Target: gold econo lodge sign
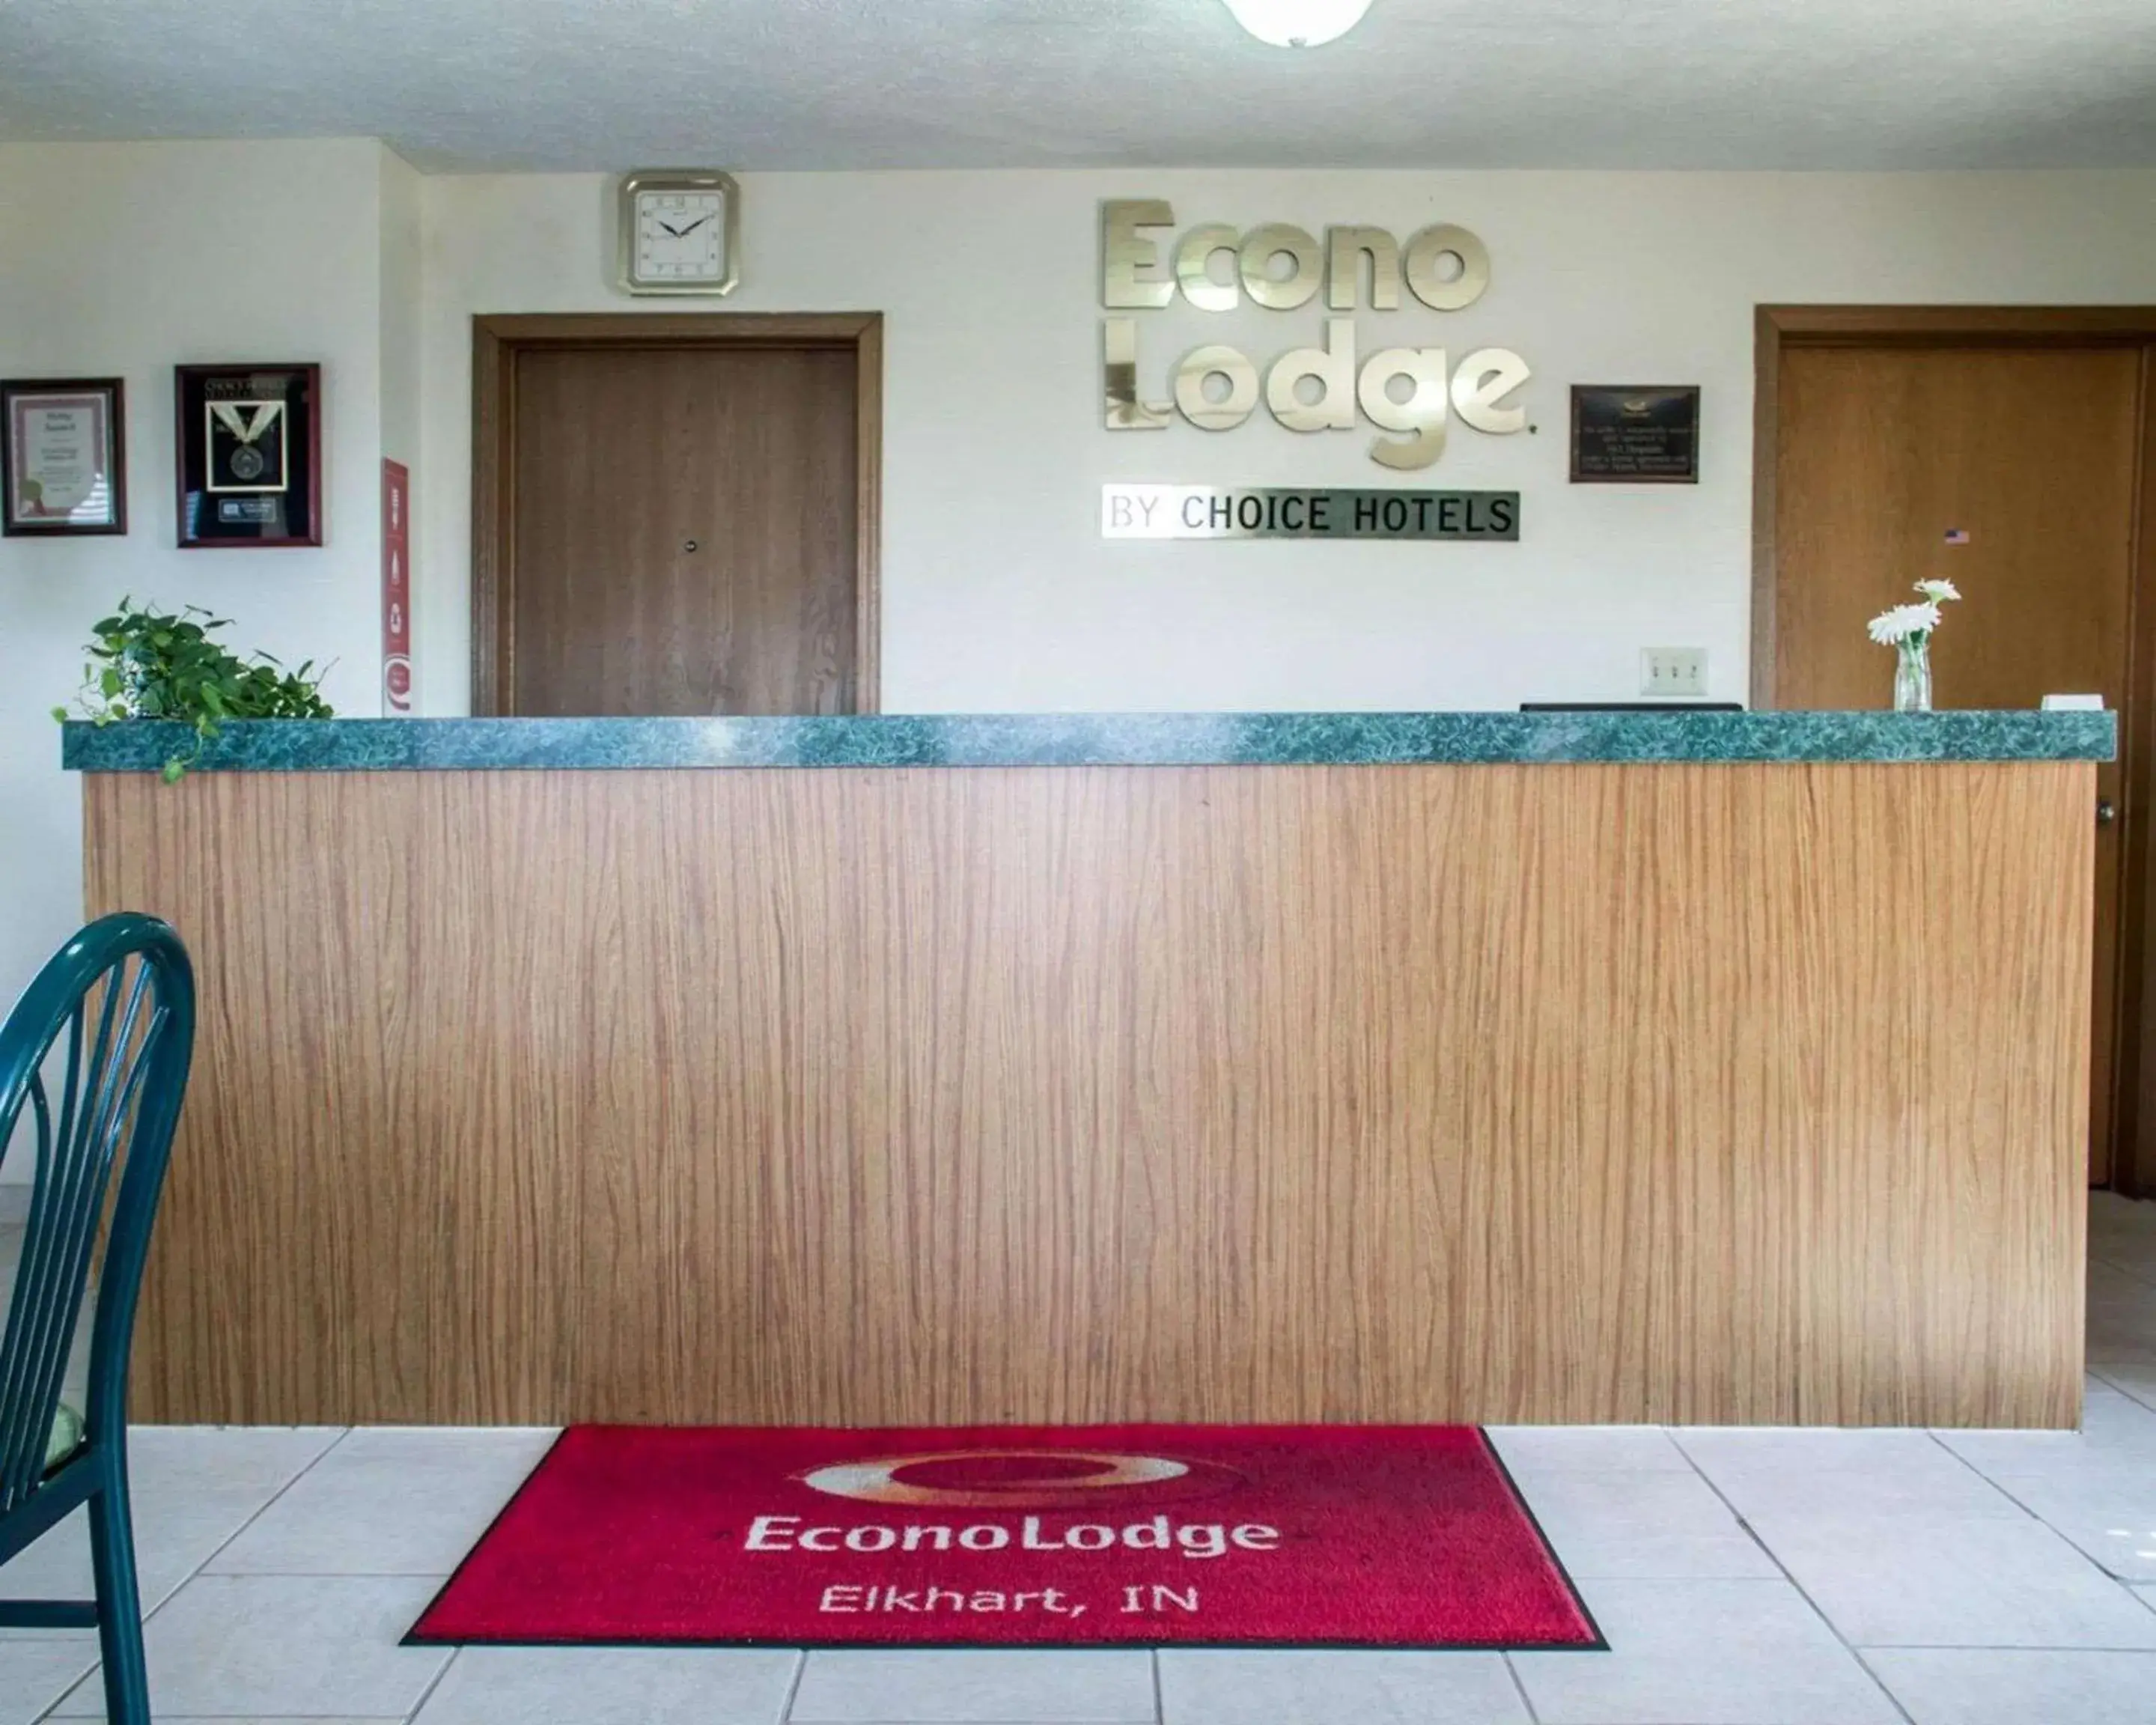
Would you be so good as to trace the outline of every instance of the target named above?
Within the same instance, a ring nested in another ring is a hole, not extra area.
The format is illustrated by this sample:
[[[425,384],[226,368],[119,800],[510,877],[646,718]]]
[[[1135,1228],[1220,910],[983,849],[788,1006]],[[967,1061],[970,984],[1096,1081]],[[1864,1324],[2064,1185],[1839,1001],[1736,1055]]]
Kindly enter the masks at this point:
[[[1102,305],[1111,312],[1166,309],[1178,296],[1200,311],[1233,311],[1244,295],[1265,309],[1291,311],[1311,302],[1322,287],[1329,310],[1355,310],[1368,259],[1371,311],[1399,310],[1403,280],[1414,300],[1438,312],[1458,311],[1478,300],[1490,283],[1489,252],[1475,234],[1448,223],[1423,228],[1401,245],[1388,229],[1368,226],[1331,226],[1322,244],[1303,228],[1269,223],[1241,233],[1221,223],[1194,226],[1169,245],[1161,233],[1175,221],[1165,200],[1109,200],[1101,206]],[[1503,403],[1532,374],[1523,359],[1507,348],[1480,347],[1450,367],[1445,347],[1385,347],[1358,363],[1353,319],[1328,317],[1322,347],[1298,347],[1279,356],[1265,375],[1262,393],[1273,418],[1291,431],[1352,430],[1358,411],[1382,433],[1369,446],[1373,459],[1394,469],[1423,469],[1436,460],[1445,447],[1449,410],[1476,431],[1506,435],[1523,429],[1526,410]],[[1257,367],[1238,348],[1217,343],[1192,348],[1174,366],[1171,401],[1144,400],[1139,388],[1139,319],[1112,315],[1103,321],[1105,421],[1109,430],[1163,429],[1174,412],[1204,430],[1231,430],[1255,411],[1261,390]],[[1215,279],[1210,260],[1224,251],[1236,259],[1233,280]],[[1304,400],[1300,387],[1306,377],[1317,382],[1317,398]],[[1411,386],[1404,402],[1390,393],[1396,377]],[[1285,256],[1292,266],[1285,276],[1274,274],[1275,259]],[[1224,394],[1208,393],[1214,376],[1224,381]]]

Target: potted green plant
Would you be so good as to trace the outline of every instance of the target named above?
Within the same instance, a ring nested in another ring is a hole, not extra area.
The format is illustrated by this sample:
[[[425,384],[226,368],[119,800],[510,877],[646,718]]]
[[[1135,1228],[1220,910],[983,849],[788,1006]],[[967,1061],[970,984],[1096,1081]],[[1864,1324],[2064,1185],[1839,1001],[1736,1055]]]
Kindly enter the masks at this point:
[[[192,726],[192,747],[166,759],[162,770],[166,783],[177,782],[227,720],[331,717],[333,711],[318,693],[321,677],[311,660],[289,671],[270,655],[258,652],[244,660],[210,636],[230,624],[198,606],[167,614],[123,597],[118,611],[93,625],[83,684],[76,701],[80,716],[98,726],[136,720],[177,721]],[[69,709],[54,707],[54,718],[65,721]]]

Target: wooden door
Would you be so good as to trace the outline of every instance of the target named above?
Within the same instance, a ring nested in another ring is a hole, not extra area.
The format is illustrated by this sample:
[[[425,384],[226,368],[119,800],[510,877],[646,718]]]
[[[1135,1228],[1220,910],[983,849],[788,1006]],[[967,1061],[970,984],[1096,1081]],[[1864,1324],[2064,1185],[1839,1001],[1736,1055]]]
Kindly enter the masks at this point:
[[[507,699],[496,710],[525,716],[817,714],[859,711],[856,355],[837,347],[531,347],[513,353],[508,538],[499,614],[508,638],[500,660]]]
[[[1867,639],[1866,621],[1887,606],[1917,599],[1912,583],[1934,576],[1953,580],[1962,593],[1932,642],[1935,705],[1952,708],[2033,708],[2047,692],[2100,693],[2114,711],[2127,702],[2142,356],[2134,347],[1784,346],[1779,367],[1775,491],[1774,705],[1794,708],[1872,708],[1890,706],[1894,655]],[[2109,1178],[2118,968],[2121,820],[2097,825],[2096,972],[2092,1019],[2092,1180]],[[2123,805],[2120,766],[2110,762],[2098,768],[2098,801],[2115,812]]]

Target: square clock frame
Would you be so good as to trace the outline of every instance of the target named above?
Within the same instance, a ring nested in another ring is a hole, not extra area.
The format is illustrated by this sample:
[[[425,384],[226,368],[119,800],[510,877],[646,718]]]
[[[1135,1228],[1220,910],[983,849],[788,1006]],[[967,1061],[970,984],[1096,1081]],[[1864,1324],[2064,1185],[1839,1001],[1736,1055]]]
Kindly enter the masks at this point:
[[[739,280],[738,248],[739,187],[730,176],[716,171],[641,170],[626,176],[619,184],[619,283],[625,291],[636,295],[719,296],[731,292]]]

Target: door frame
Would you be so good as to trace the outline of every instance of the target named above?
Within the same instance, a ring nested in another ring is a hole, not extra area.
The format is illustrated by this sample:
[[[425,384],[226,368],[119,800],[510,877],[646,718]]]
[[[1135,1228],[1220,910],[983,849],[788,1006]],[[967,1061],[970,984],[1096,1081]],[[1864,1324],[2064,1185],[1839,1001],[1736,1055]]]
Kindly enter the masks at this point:
[[[514,669],[514,571],[516,358],[521,352],[552,349],[678,350],[825,349],[851,352],[855,358],[856,453],[855,714],[880,711],[880,568],[883,316],[881,313],[606,312],[603,313],[475,315],[473,326],[473,467],[471,576],[471,711],[477,716],[506,713]]]
[[[2156,1014],[2144,1024],[2143,1001],[2155,1001],[2156,891],[2151,773],[2156,768],[2156,306],[1763,305],[1756,307],[1753,465],[1753,558],[1750,703],[1756,710],[1774,707],[1776,685],[1777,520],[1780,366],[1784,348],[1795,347],[2122,348],[2139,351],[2138,485],[2129,557],[2127,689],[2119,721],[2120,858],[2109,1183],[2128,1196],[2156,1198]]]

